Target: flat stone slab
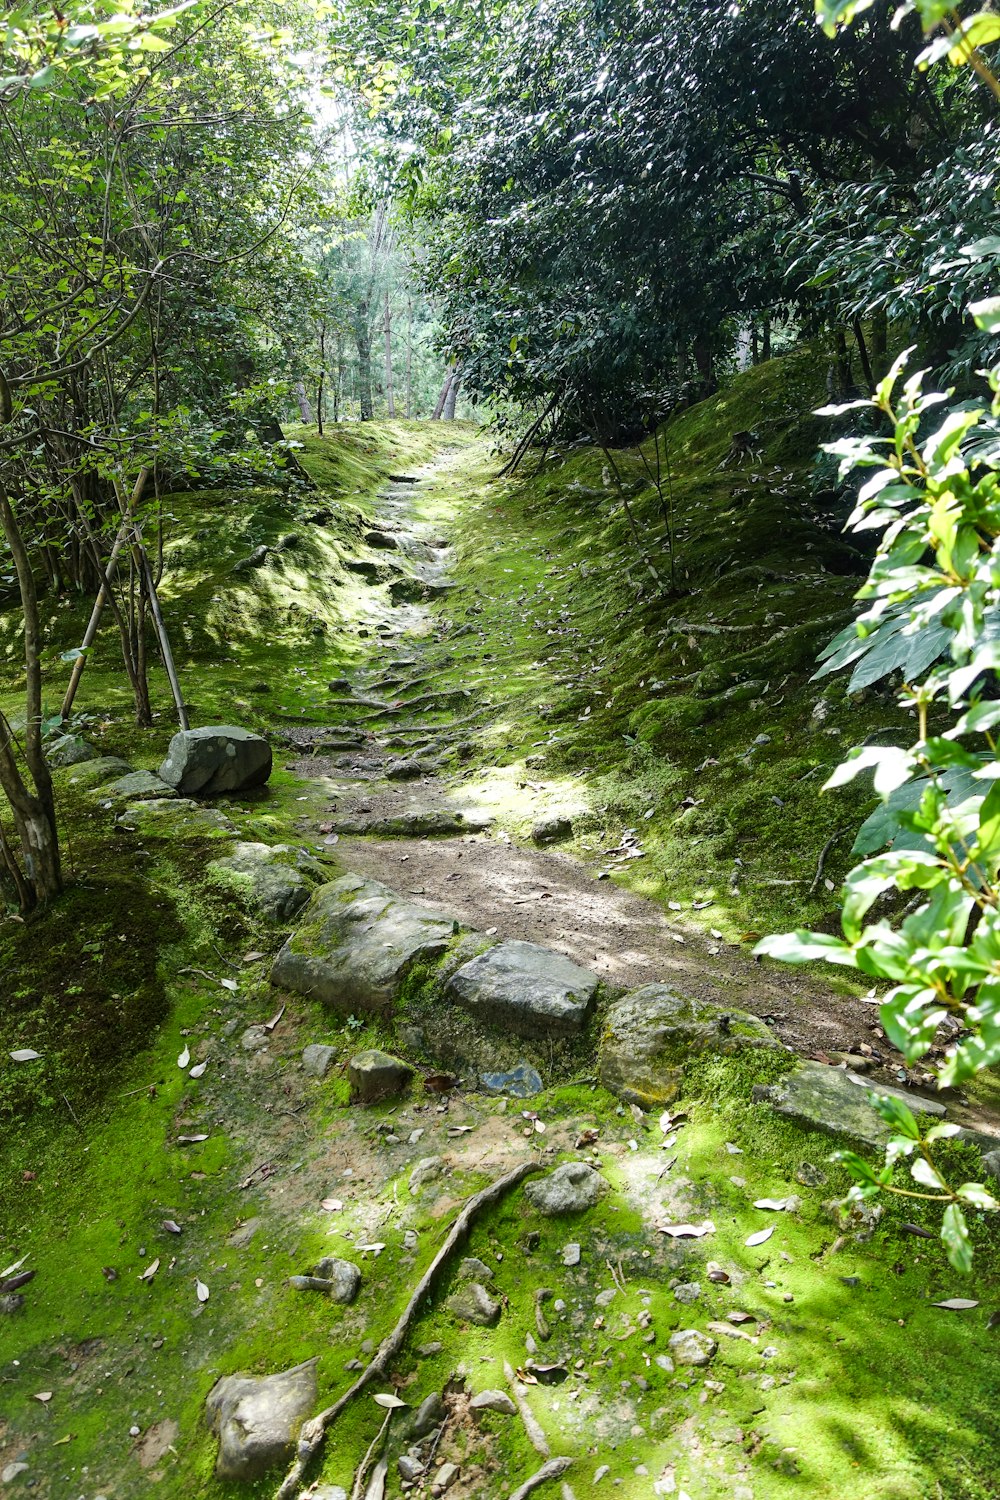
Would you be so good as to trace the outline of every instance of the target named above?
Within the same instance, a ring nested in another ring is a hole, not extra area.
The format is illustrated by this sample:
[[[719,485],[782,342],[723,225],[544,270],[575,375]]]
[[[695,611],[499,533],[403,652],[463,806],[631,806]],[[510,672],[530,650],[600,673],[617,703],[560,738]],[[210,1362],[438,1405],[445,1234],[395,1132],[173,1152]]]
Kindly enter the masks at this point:
[[[326,871],[319,862],[286,844],[272,845],[254,842],[238,842],[230,855],[212,862],[208,868],[210,874],[240,895],[247,907],[268,921],[277,924],[287,923],[306,905],[313,890]]]
[[[199,795],[208,796],[254,788],[266,782],[272,770],[272,754],[270,745],[264,737],[234,725],[216,725],[181,731],[173,736],[165,759],[158,770],[161,778],[183,796]]]
[[[517,940],[501,943],[462,966],[448,981],[445,994],[485,1021],[497,1024],[519,1036],[542,1037],[575,1035],[583,1029],[599,983],[597,975],[562,955],[537,944]]]
[[[125,802],[154,799],[176,799],[177,793],[156,774],[145,770],[131,772],[99,788],[99,796]]]
[[[133,802],[118,818],[118,826],[148,837],[183,840],[230,838],[237,832],[235,825],[220,811],[202,806],[189,799],[175,797]]]
[[[749,1014],[681,996],[662,984],[649,984],[626,994],[611,1007],[606,1017],[599,1048],[599,1074],[601,1083],[625,1102],[650,1110],[674,1101],[682,1087],[684,1062],[705,1051],[729,1054],[747,1046],[775,1048],[779,1045],[764,1022]]]
[[[804,1126],[835,1136],[841,1136],[875,1147],[882,1147],[893,1132],[875,1111],[867,1099],[870,1090],[903,1101],[916,1116],[924,1115],[942,1118],[947,1108],[938,1100],[878,1083],[848,1071],[813,1061],[807,1061],[773,1085],[757,1085],[754,1090],[754,1100],[769,1103],[775,1112]]]
[[[338,833],[386,837],[439,837],[456,836],[485,831],[494,824],[495,818],[490,814],[479,811],[460,812],[447,809],[418,809],[385,816],[348,814],[331,820],[333,830]]]
[[[65,784],[84,789],[101,786],[132,773],[134,768],[119,756],[99,756],[82,763],[75,763],[68,769],[69,773],[65,778]]]
[[[355,1011],[381,1012],[387,1010],[398,995],[407,972],[417,962],[442,957],[459,926],[456,921],[404,899],[380,883],[347,876],[318,888],[300,926],[279,952],[271,971],[272,984],[311,996],[347,1015]]]
[[[316,1357],[286,1371],[265,1377],[227,1376],[216,1382],[206,1401],[206,1417],[210,1429],[220,1437],[216,1472],[223,1479],[256,1480],[277,1464],[286,1464],[293,1455],[295,1438],[304,1419],[312,1413],[317,1401],[317,1361]]]

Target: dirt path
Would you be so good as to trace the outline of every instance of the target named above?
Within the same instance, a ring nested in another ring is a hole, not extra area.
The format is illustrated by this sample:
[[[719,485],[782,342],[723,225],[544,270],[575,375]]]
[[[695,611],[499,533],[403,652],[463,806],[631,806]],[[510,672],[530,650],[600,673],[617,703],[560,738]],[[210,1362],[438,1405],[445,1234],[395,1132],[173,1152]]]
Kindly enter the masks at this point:
[[[873,1076],[893,1079],[900,1060],[877,1034],[877,1014],[868,1003],[836,993],[804,972],[757,964],[748,951],[600,876],[608,860],[587,862],[563,851],[520,845],[498,826],[467,833],[455,817],[484,820],[500,811],[480,782],[462,778],[466,740],[485,716],[475,698],[441,685],[442,670],[450,664],[447,616],[438,603],[453,585],[453,550],[437,527],[419,518],[453,460],[447,456],[436,465],[391,484],[379,495],[372,531],[370,637],[379,644],[368,667],[335,688],[328,724],[292,731],[287,737],[307,751],[289,769],[316,781],[324,797],[319,812],[302,821],[319,838],[339,838],[346,866],[457,915],[474,928],[549,945],[595,970],[606,982],[626,988],[658,980],[692,996],[749,1010],[768,1020],[793,1051],[829,1060],[871,1044],[875,1052]],[[406,836],[397,830],[434,816],[454,820],[453,836]],[[522,784],[528,809],[535,783]]]

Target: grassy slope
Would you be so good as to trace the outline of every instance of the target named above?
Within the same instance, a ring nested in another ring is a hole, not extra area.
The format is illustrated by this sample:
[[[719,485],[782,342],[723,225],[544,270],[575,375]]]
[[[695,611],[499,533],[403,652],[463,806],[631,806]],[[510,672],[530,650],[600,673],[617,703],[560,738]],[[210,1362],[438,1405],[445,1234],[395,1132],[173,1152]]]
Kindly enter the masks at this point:
[[[1,1045],[37,1045],[51,1060],[36,1093],[4,1074],[0,1266],[27,1252],[39,1273],[23,1314],[0,1321],[0,1465],[26,1451],[39,1496],[113,1495],[218,1500],[236,1493],[211,1477],[212,1446],[199,1421],[203,1398],[220,1370],[277,1368],[319,1351],[322,1394],[340,1392],[363,1330],[376,1339],[388,1328],[440,1232],[420,1201],[410,1204],[403,1162],[357,1211],[389,1215],[388,1246],[354,1313],[288,1292],[282,1279],[318,1252],[350,1248],[296,1191],[296,1173],[355,1128],[363,1156],[372,1125],[346,1109],[343,1082],[304,1087],[295,1060],[305,1041],[332,1040],[345,1048],[394,1040],[388,1033],[340,1031],[319,1008],[296,999],[261,1078],[223,1064],[243,1026],[273,1014],[265,962],[241,970],[237,996],[183,968],[219,975],[247,949],[274,946],[203,875],[207,848],[152,844],[142,860],[93,803],[66,801],[76,887],[32,928],[0,927],[0,967],[16,1004],[3,1006]],[[698,1500],[813,1500],[987,1500],[996,1493],[992,1341],[981,1314],[948,1315],[927,1302],[964,1292],[992,1305],[995,1276],[985,1241],[971,1291],[947,1271],[937,1247],[900,1230],[922,1207],[888,1213],[870,1241],[829,1254],[835,1232],[822,1202],[846,1185],[833,1168],[823,1189],[796,1187],[798,1163],[824,1160],[830,1143],[778,1123],[747,1100],[755,1069],[720,1062],[692,1072],[672,1189],[675,1217],[712,1215],[718,1230],[707,1245],[677,1246],[648,1232],[634,1204],[660,1171],[655,1130],[630,1152],[636,1122],[601,1091],[579,1081],[534,1100],[555,1139],[597,1122],[615,1194],[578,1229],[535,1221],[517,1197],[477,1227],[469,1253],[504,1253],[510,1306],[497,1333],[461,1334],[436,1304],[413,1341],[442,1340],[442,1353],[423,1365],[403,1355],[399,1371],[417,1397],[443,1382],[461,1360],[475,1386],[502,1385],[501,1358],[521,1363],[538,1285],[556,1286],[580,1324],[570,1342],[591,1377],[575,1406],[563,1387],[537,1388],[531,1398],[554,1446],[579,1451],[578,1493],[605,1462],[627,1500],[645,1498],[662,1470]],[[524,778],[526,757],[545,754],[544,776],[592,800],[584,845],[639,825],[653,858],[635,881],[671,898],[714,889],[731,924],[770,924],[802,908],[801,890],[764,884],[789,872],[807,882],[832,813],[815,807],[815,775],[795,794],[793,776],[833,757],[839,740],[811,733],[805,658],[783,685],[782,638],[747,659],[724,638],[659,637],[670,614],[626,579],[627,537],[602,485],[600,460],[584,453],[530,481],[487,490],[481,457],[470,448],[468,469],[432,505],[440,518],[462,511],[463,589],[446,608],[471,629],[450,639],[456,680],[481,683],[497,711],[478,748],[493,780]],[[333,523],[246,585],[227,570],[254,545],[305,528],[279,495],[183,496],[171,542],[185,566],[172,585],[171,616],[191,621],[181,655],[200,721],[322,714],[326,682],[368,652],[356,629],[361,597],[341,562],[379,473],[430,452],[425,428],[339,437],[309,459],[338,498]],[[789,492],[801,483],[809,432],[786,415],[808,405],[809,362],[793,360],[747,376],[736,391],[682,417],[673,430],[678,503],[691,529],[685,565],[709,590],[674,607],[687,620],[825,616],[844,606],[851,583],[802,566],[807,533],[788,539],[789,513],[766,484],[717,468],[732,430],[773,421],[771,452]],[[727,1339],[710,1374],[663,1376],[638,1336],[619,1338],[627,1314],[652,1311],[658,1351],[674,1326],[700,1326],[738,1304],[772,1321],[758,1348]],[[145,766],[159,761],[170,724],[143,735],[130,726],[108,637],[84,680],[94,736]],[[234,818],[253,837],[293,836],[299,786],[279,768],[265,797],[235,804]],[[347,1416],[323,1465],[325,1478],[344,1484],[375,1429],[362,1407]],[[742,1247],[760,1220],[750,1200],[791,1190],[805,1200],[762,1253]],[[172,1450],[151,1474],[140,1469],[127,1429],[170,1417],[179,1425]],[[518,1427],[493,1420],[492,1459],[515,1483],[536,1465]],[[290,1165],[288,1200],[237,1186],[253,1166],[270,1155]],[[630,1285],[602,1331],[591,1301],[620,1257]],[[810,575],[790,583],[718,572],[721,537],[740,564]],[[826,727],[888,722],[878,702],[856,713],[837,700]],[[251,1211],[267,1221],[248,1250],[227,1250],[227,1233]],[[213,1063],[197,1090],[174,1065],[184,1044]],[[701,1280],[704,1300],[692,1310],[674,1303],[669,1276]],[[80,615],[54,614],[52,657],[79,637]],[[748,703],[717,700],[730,682],[772,678]],[[709,1255],[733,1269],[734,1287],[714,1287],[698,1268]],[[587,1250],[578,1272],[561,1269],[560,1245],[579,1234]],[[727,887],[734,850],[751,870],[736,896]],[[695,703],[700,725],[669,722],[679,699]],[[402,1231],[422,1230],[418,1264],[402,1254]],[[193,1276],[209,1282],[213,1297],[199,1315]],[[175,1135],[205,1129],[208,1142],[178,1149]],[[533,1257],[520,1250],[526,1227],[543,1230]],[[150,1288],[137,1275],[157,1255],[163,1268]],[[642,738],[651,697],[666,715]],[[75,1050],[81,1024],[91,1040],[86,1068]],[[759,732],[772,737],[745,766],[745,750]],[[180,1241],[159,1229],[165,1216],[184,1224]],[[479,1182],[467,1172],[451,1185],[456,1198]],[[689,812],[677,806],[691,788],[705,803]],[[498,1105],[474,1106],[488,1123]],[[53,1389],[47,1409],[30,1398]]]

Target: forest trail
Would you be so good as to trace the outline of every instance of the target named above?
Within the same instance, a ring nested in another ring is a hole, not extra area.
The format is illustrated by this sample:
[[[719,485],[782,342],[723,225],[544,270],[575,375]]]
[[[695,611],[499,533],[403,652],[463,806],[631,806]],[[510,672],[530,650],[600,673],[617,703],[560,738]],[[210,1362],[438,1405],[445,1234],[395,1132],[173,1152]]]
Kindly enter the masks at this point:
[[[448,596],[456,586],[456,537],[443,531],[436,501],[464,454],[450,453],[389,483],[376,498],[369,560],[359,563],[372,587],[362,636],[371,644],[370,659],[349,678],[333,682],[327,722],[275,734],[303,750],[286,768],[316,784],[317,806],[299,820],[300,831],[319,845],[335,846],[346,867],[499,938],[543,943],[591,969],[612,987],[666,982],[693,998],[746,1010],[765,1019],[782,1042],[799,1055],[836,1062],[867,1044],[874,1019],[871,1004],[814,978],[810,972],[755,962],[748,944],[728,943],[709,923],[712,901],[700,926],[613,881],[612,873],[645,854],[636,829],[588,860],[552,847],[544,825],[560,817],[550,811],[554,794],[565,825],[589,810],[586,783],[578,779],[569,793],[527,769],[513,787],[520,814],[539,818],[539,845],[515,841],[494,823],[510,807],[511,781],[461,769],[470,734],[497,712],[472,689],[453,687],[456,657],[471,648],[448,614]],[[889,1062],[871,1076],[896,1082]],[[469,660],[469,682],[489,663]],[[983,1116],[974,1110],[966,1122],[981,1125]],[[461,509],[451,523],[461,527]]]

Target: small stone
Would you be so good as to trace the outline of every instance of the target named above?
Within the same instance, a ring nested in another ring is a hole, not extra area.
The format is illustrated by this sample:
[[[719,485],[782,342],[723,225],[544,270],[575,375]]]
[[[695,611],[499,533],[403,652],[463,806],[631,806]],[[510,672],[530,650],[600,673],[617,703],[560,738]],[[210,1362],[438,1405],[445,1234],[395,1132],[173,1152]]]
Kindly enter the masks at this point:
[[[14,1461],[5,1466],[0,1473],[0,1483],[6,1485],[11,1483],[22,1474],[28,1472],[29,1466],[27,1463],[19,1461]]]
[[[593,1476],[593,1483],[596,1484],[603,1480],[610,1472],[610,1466],[605,1464],[598,1467]]]
[[[655,1362],[660,1369],[667,1373],[673,1373],[675,1367],[673,1359],[665,1353],[660,1353],[655,1358]]]
[[[635,1476],[644,1477],[648,1476],[649,1471],[647,1466],[641,1463],[635,1466],[634,1470]]]
[[[266,1048],[271,1037],[263,1025],[254,1025],[247,1028],[243,1033],[240,1040],[240,1044],[243,1049],[249,1051],[259,1051]]]
[[[331,1282],[329,1294],[332,1300],[341,1304],[348,1304],[354,1301],[360,1288],[362,1278],[360,1268],[352,1262],[332,1257],[326,1257],[319,1261],[314,1269],[314,1276]]]
[[[578,1265],[581,1260],[581,1244],[574,1242],[570,1242],[563,1247],[562,1254],[562,1263],[569,1268]]]
[[[537,1070],[523,1062],[508,1072],[485,1073],[480,1075],[480,1083],[488,1092],[502,1094],[516,1098],[529,1098],[541,1092],[544,1086],[543,1081]]]
[[[415,1231],[411,1230],[404,1231],[403,1242],[404,1250],[412,1252],[418,1248],[419,1242],[419,1236]]]
[[[417,1357],[422,1359],[433,1358],[443,1350],[443,1343],[439,1341],[433,1341],[428,1343],[418,1346],[416,1350]]]
[[[453,1294],[448,1300],[447,1306],[456,1319],[482,1326],[494,1326],[499,1319],[501,1311],[500,1303],[491,1298],[485,1287],[479,1282],[470,1282],[467,1287]]]
[[[607,1183],[593,1168],[582,1162],[571,1162],[563,1165],[541,1180],[528,1183],[525,1189],[525,1196],[536,1209],[548,1217],[579,1212],[594,1206],[607,1191]]]
[[[717,1352],[717,1343],[705,1333],[692,1329],[683,1329],[673,1334],[669,1341],[669,1348],[676,1363],[682,1365],[699,1366],[708,1364]]]
[[[454,1482],[458,1478],[459,1470],[457,1465],[449,1462],[441,1465],[431,1483],[431,1492],[436,1495],[443,1494]]]
[[[332,1066],[337,1055],[337,1049],[330,1045],[314,1043],[306,1046],[302,1053],[302,1064],[305,1071],[312,1076],[319,1078],[324,1078]]]
[[[419,1160],[412,1169],[409,1179],[409,1190],[412,1195],[417,1195],[425,1183],[441,1176],[445,1166],[444,1159],[439,1156],[430,1156]]]
[[[231,1247],[241,1249],[249,1245],[261,1226],[262,1220],[258,1217],[252,1217],[232,1231],[227,1240],[227,1244]]]
[[[359,1102],[369,1103],[398,1094],[407,1086],[413,1071],[406,1063],[390,1054],[375,1049],[371,1049],[355,1055],[348,1064],[348,1073],[353,1095]]]
[[[348,1500],[348,1493],[342,1486],[330,1484],[321,1484],[309,1490],[310,1500]]]
[[[423,1400],[408,1425],[407,1432],[409,1439],[419,1439],[428,1435],[445,1417],[445,1411],[441,1395],[437,1392],[432,1392]],[[436,1353],[443,1347],[438,1344]]]
[[[459,1277],[464,1280],[477,1280],[485,1282],[493,1279],[494,1272],[481,1260],[475,1257],[469,1257],[462,1260],[459,1267]]]
[[[504,1392],[497,1390],[484,1390],[471,1398],[470,1407],[475,1411],[487,1410],[501,1414],[512,1416],[516,1415],[517,1409],[511,1398]]]
[[[674,1290],[674,1299],[680,1303],[689,1305],[699,1300],[701,1293],[701,1288],[698,1282],[679,1284]]]
[[[609,1288],[599,1293],[595,1298],[595,1306],[603,1309],[609,1306],[617,1294],[617,1289],[613,1288]]]
[[[826,1174],[819,1167],[808,1161],[802,1161],[795,1174],[796,1181],[807,1187],[819,1187],[825,1185],[828,1180]]]
[[[397,1460],[397,1466],[401,1479],[413,1483],[423,1474],[425,1467],[420,1461],[403,1453]]]

